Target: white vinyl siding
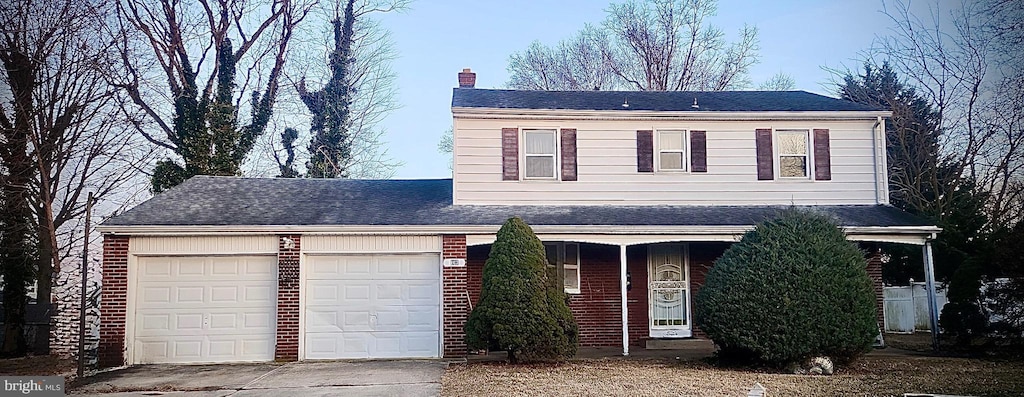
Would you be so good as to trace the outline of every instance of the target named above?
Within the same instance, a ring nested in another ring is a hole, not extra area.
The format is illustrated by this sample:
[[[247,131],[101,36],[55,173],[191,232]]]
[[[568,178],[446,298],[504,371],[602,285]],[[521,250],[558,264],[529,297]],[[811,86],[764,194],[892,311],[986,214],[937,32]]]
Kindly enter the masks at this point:
[[[877,204],[872,128],[875,120],[853,121],[699,121],[660,122],[619,120],[574,120],[570,123],[577,129],[577,152],[578,180],[571,183],[531,183],[527,181],[502,181],[501,128],[520,123],[553,130],[568,123],[564,120],[506,120],[460,118],[455,119],[454,199],[456,204],[505,205],[800,205]],[[797,180],[757,181],[755,130],[760,128],[809,130],[815,128],[830,129],[831,165],[832,179],[828,185]],[[707,173],[668,172],[637,173],[636,130],[707,130]]]
[[[657,132],[657,139],[656,143],[657,149],[657,171],[685,171],[688,157],[686,154],[687,146],[687,135],[685,131],[677,130],[662,130]]]
[[[380,252],[393,253],[417,253],[440,252],[441,246],[441,237],[436,235],[304,235],[302,239],[302,249],[304,253],[376,253]]]
[[[554,129],[550,130],[523,129],[522,133],[523,143],[522,149],[523,157],[523,179],[556,179],[556,172],[557,160],[556,155],[557,151],[556,134]]]

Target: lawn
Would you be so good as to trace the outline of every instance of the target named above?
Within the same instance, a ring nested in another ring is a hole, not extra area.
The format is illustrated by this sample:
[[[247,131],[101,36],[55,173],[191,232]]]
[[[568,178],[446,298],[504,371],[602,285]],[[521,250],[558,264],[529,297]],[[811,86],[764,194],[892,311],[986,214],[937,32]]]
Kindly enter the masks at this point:
[[[442,396],[468,396],[491,395],[540,396],[585,395],[656,396],[678,395],[693,396],[744,396],[757,381],[765,387],[769,396],[801,396],[834,395],[867,396],[901,396],[905,393],[935,393],[969,395],[1024,396],[1024,363],[960,358],[881,356],[872,355],[864,358],[833,376],[788,375],[740,370],[719,369],[699,361],[676,361],[668,359],[629,360],[623,359],[580,360],[564,364],[511,366],[501,363],[452,364],[442,378]]]

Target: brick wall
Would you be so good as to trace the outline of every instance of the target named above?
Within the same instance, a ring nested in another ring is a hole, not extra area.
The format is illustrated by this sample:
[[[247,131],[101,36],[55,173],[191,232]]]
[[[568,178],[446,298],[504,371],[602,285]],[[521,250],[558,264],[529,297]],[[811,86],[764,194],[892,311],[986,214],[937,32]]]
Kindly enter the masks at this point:
[[[717,243],[710,242],[706,243],[691,243],[689,247],[689,271],[691,282],[691,305],[698,292],[705,281],[705,277],[707,273],[713,265],[714,261],[718,259],[731,244],[729,243]],[[693,336],[699,338],[706,338],[706,335],[694,324],[692,327]]]
[[[628,329],[630,345],[642,345],[646,339],[649,339],[649,314],[648,291],[648,268],[647,245],[627,247],[627,269],[630,276],[631,286],[627,292]],[[621,328],[619,338],[617,345],[621,345]],[[618,270],[618,261],[616,260],[614,269]],[[618,247],[614,247],[616,252],[618,252]]]
[[[873,287],[876,297],[877,319],[879,327],[882,327],[884,323],[883,289],[882,266],[881,250],[873,246],[865,246],[867,253],[867,272],[872,281]]]
[[[619,247],[615,246],[588,244],[580,244],[580,294],[570,294],[570,307],[579,326],[580,346],[620,346],[622,342],[622,326],[619,259]]]
[[[581,244],[580,250],[581,258],[581,293],[570,295],[570,307],[579,325],[581,346],[622,346],[620,270],[619,265],[619,246],[592,244]],[[627,248],[627,268],[631,276],[632,286],[627,293],[628,328],[630,344],[640,344],[648,336],[647,275],[646,247],[640,246]],[[479,302],[483,267],[489,253],[490,246],[475,246],[468,249],[467,272],[468,279],[467,288],[474,303]]]
[[[100,338],[98,354],[98,366],[103,367],[113,367],[125,365],[125,343],[126,313],[128,282],[128,255],[129,237],[123,236],[105,235],[103,243],[102,284],[100,308]]]
[[[299,301],[300,297],[299,290],[300,271],[299,264],[301,245],[301,235],[279,235],[278,270],[277,313],[275,360],[280,361],[298,361],[299,347]],[[285,238],[291,239],[294,243],[294,247],[288,248],[285,243]]]
[[[470,298],[467,281],[468,266],[461,267],[442,267],[443,311],[443,356],[448,357],[464,356],[467,352],[464,329],[470,310]],[[443,258],[450,258],[467,259],[466,235],[443,235],[442,240]],[[480,289],[477,285],[477,294]]]

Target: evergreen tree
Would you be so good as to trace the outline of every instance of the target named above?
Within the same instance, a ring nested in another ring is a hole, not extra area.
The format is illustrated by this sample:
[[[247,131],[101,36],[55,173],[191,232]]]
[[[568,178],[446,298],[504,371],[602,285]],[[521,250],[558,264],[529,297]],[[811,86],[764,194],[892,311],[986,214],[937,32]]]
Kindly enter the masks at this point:
[[[349,0],[345,8],[343,20],[332,20],[335,47],[330,57],[331,78],[321,90],[313,92],[307,92],[302,82],[299,86],[300,97],[312,114],[311,128],[312,138],[309,146],[310,160],[307,166],[307,176],[313,178],[325,178],[348,177],[347,166],[352,156],[352,139],[349,122],[353,90],[349,76],[354,60],[352,53],[354,16],[354,0]]]
[[[863,253],[851,242],[833,221],[823,215],[804,210],[787,210],[775,219],[760,223],[716,260],[694,300],[696,324],[719,346],[722,357],[745,360],[751,359],[779,367],[818,355],[827,355],[845,361],[869,350],[878,330],[875,296]]]
[[[528,225],[519,218],[509,218],[498,232],[483,270],[480,300],[471,313],[465,325],[467,346],[476,349],[490,348],[507,351],[510,362],[515,363],[521,359],[536,360],[565,359],[573,356],[576,352],[578,329],[568,305],[562,285],[548,269],[544,246]]]

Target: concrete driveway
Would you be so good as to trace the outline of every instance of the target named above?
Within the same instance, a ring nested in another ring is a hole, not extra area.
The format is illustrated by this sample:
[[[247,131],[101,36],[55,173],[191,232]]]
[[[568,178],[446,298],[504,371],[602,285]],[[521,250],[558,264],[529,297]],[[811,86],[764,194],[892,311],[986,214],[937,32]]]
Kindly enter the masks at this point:
[[[440,392],[440,379],[448,363],[435,360],[399,360],[391,361],[305,362],[281,364],[269,363],[255,364],[189,365],[142,365],[97,375],[87,379],[87,383],[72,389],[71,394],[98,396],[193,396],[197,397],[304,396],[332,396],[336,395],[355,396],[437,396]]]

